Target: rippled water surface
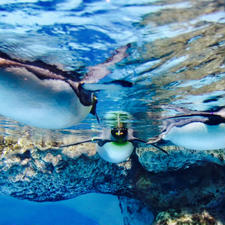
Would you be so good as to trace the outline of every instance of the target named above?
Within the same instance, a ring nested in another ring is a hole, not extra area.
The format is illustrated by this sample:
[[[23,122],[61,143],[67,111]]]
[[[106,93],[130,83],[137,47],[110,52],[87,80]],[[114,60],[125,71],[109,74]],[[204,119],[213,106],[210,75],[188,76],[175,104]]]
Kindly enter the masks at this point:
[[[90,85],[86,88],[96,90],[99,101],[96,109],[104,127],[110,124],[107,115],[112,111],[125,111],[130,115],[127,121],[136,132],[138,137],[145,139],[157,134],[161,127],[161,116],[176,113],[165,109],[163,106],[173,104],[196,110],[213,110],[225,104],[225,24],[224,1],[220,0],[189,0],[185,1],[179,0],[166,1],[134,0],[125,1],[117,0],[45,0],[41,1],[37,0],[1,0],[0,5],[0,49],[15,57],[32,60],[39,59],[51,64],[55,64],[66,70],[77,70],[86,72],[89,67],[105,61],[113,52],[116,48],[131,44],[126,58],[111,69],[112,73],[99,82],[102,83],[118,79],[133,82],[133,87],[122,87],[118,85]],[[14,121],[2,117],[1,124],[1,133],[17,135],[24,131],[36,135],[50,134],[59,138],[73,134],[91,137],[102,130],[93,116],[89,115],[82,123],[69,129],[53,131],[34,130]]]

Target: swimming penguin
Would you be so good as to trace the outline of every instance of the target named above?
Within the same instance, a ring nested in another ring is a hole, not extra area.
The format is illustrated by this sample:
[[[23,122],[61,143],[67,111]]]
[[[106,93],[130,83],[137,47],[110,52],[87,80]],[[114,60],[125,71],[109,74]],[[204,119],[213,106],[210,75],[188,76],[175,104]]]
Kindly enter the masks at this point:
[[[31,126],[52,129],[58,129],[70,127],[80,122],[86,117],[89,112],[96,116],[96,107],[97,99],[93,91],[89,91],[82,86],[86,83],[95,83],[105,76],[110,73],[108,67],[120,61],[125,57],[128,46],[124,46],[116,50],[114,55],[104,63],[88,68],[88,72],[81,80],[77,77],[81,75],[76,72],[69,72],[61,70],[55,66],[47,64],[41,61],[24,61],[12,58],[8,55],[0,51],[0,114],[7,117]]]
[[[126,127],[126,124],[122,123],[118,121],[118,125],[114,128],[110,129],[104,129],[101,137],[79,142],[74,143],[72,144],[61,146],[62,147],[67,147],[76,145],[89,142],[95,142],[97,145],[97,151],[100,157],[104,159],[106,161],[113,163],[120,163],[125,161],[129,159],[129,158],[136,146],[138,142],[146,143],[146,141],[137,138],[133,136],[133,130]],[[165,153],[168,153],[159,147],[153,144],[153,146],[162,151]]]
[[[67,147],[76,145],[89,142],[93,142],[97,144],[97,151],[100,157],[104,159],[106,161],[113,163],[120,163],[124,161],[128,160],[134,149],[135,143],[137,141],[141,141],[141,140],[133,138],[129,139],[129,132],[128,128],[123,128],[119,127],[121,128],[114,128],[110,130],[109,129],[105,129],[103,133],[103,136],[98,138],[93,138],[89,140],[79,142],[67,145],[61,146],[62,147]]]
[[[202,111],[193,111],[182,108],[177,108],[178,111],[182,112],[182,114],[172,117],[165,118],[165,128],[159,136],[149,139],[148,143],[151,144],[158,143],[164,140],[166,141],[170,141],[177,146],[181,146],[188,149],[197,150],[208,150],[225,149],[225,108],[221,108],[220,110],[214,112]]]

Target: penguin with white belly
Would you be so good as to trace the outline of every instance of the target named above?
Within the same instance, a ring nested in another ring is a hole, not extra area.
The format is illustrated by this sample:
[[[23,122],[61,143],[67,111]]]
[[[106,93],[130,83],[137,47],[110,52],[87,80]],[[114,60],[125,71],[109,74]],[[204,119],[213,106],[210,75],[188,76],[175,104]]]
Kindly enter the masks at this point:
[[[127,45],[116,50],[115,54],[109,59],[103,63],[89,68],[88,73],[84,75],[84,79],[79,79],[80,74],[76,72],[70,72],[64,71],[52,65],[47,64],[41,61],[26,61],[15,59],[0,51],[0,114],[7,117],[30,126],[52,129],[56,129],[67,128],[77,124],[84,119],[87,115],[89,113],[96,115],[96,107],[97,99],[93,91],[89,91],[83,87],[84,84],[97,82],[109,73],[108,67],[113,65],[126,57]]]
[[[138,141],[144,142],[144,141],[134,138],[133,137],[129,139],[129,131],[127,128],[119,127],[118,128],[108,129],[104,129],[103,132],[102,137],[92,138],[92,139],[74,143],[68,145],[60,146],[61,147],[67,147],[81,144],[83,143],[92,142],[96,143],[97,151],[100,157],[104,159],[106,161],[113,163],[120,163],[124,161],[128,160],[133,151],[135,147],[135,142]]]
[[[113,163],[120,163],[125,161],[128,160],[135,148],[138,142],[146,143],[146,141],[137,138],[133,136],[133,131],[132,129],[128,129],[124,123],[118,122],[118,126],[114,128],[110,129],[103,129],[102,136],[98,138],[92,138],[92,139],[74,143],[72,144],[61,146],[59,147],[67,147],[76,145],[89,142],[94,142],[96,143],[97,151],[100,157],[106,161]],[[162,151],[165,153],[167,153],[166,151],[154,144],[152,144],[153,146]]]
[[[225,149],[225,108],[221,108],[220,110],[214,112],[200,111],[193,111],[181,108],[177,108],[182,114],[172,117],[165,118],[165,127],[161,134],[156,137],[150,138],[148,142],[150,144],[159,143],[164,140],[169,141],[178,146],[181,146],[188,149],[197,150],[208,150]]]

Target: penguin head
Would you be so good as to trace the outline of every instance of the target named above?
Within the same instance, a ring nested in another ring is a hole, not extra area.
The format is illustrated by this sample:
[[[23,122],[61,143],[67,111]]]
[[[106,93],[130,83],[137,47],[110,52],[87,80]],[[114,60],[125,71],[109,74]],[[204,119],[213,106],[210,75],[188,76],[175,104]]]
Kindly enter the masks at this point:
[[[86,89],[84,88],[83,87],[83,83],[79,83],[77,89],[75,89],[76,92],[79,98],[82,105],[87,106],[92,106],[90,112],[92,114],[97,117],[98,122],[99,121],[98,117],[96,113],[96,109],[97,103],[98,101],[96,96],[94,92]]]
[[[123,127],[118,127],[120,128],[114,128],[111,130],[111,134],[112,136],[115,140],[115,141],[119,142],[123,142],[127,141],[128,137],[128,129]]]
[[[91,99],[91,103],[92,107],[90,113],[97,117],[98,120],[98,117],[96,113],[96,108],[98,100],[95,94],[93,93],[92,92]]]

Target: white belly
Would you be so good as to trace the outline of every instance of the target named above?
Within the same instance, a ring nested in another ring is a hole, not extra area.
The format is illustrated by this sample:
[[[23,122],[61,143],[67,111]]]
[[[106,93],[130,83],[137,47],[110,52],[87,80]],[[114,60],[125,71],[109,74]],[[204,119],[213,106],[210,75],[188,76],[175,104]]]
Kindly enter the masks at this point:
[[[57,129],[73,126],[83,120],[90,111],[91,107],[84,107],[80,102],[78,98],[70,86],[66,82],[58,80],[40,80],[32,74],[27,75],[27,71],[24,75],[16,75],[12,73],[4,72],[0,71],[0,114],[7,117],[29,125],[42,128]]]
[[[203,123],[199,122],[194,122],[181,127],[175,127],[170,130],[168,134],[167,133],[163,139],[168,140],[179,146],[182,146],[189,149],[200,150],[210,150],[221,149],[225,148],[225,123],[222,123],[218,125],[207,125]]]
[[[127,160],[130,156],[133,151],[134,147],[132,143],[130,142],[126,142],[123,144],[117,144],[114,142],[109,142],[100,147],[101,146],[97,146],[97,151],[100,156],[100,157],[109,162],[114,163],[119,163]]]

